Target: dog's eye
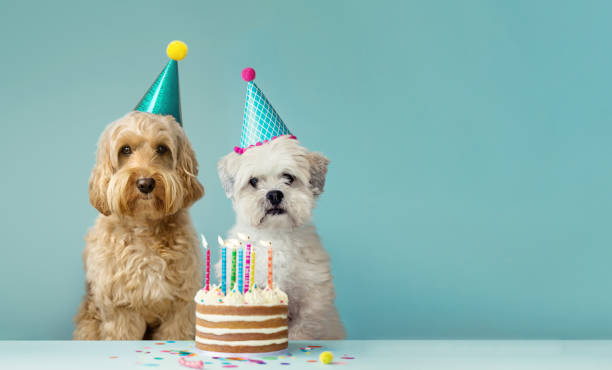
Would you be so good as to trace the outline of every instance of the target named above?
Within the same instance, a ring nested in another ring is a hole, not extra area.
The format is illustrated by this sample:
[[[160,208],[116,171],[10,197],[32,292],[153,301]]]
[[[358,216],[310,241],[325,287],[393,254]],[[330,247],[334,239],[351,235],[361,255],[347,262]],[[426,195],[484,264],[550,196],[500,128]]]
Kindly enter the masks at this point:
[[[257,186],[258,180],[257,178],[251,178],[249,181],[250,185],[254,188],[258,187]]]
[[[124,155],[128,155],[132,154],[132,150],[130,146],[128,145],[126,145],[122,147],[121,146],[120,153]]]
[[[156,152],[159,154],[163,154],[167,152],[168,152],[169,148],[164,145],[160,145],[156,148]]]
[[[287,173],[285,173],[282,175],[285,180],[286,180],[289,185],[293,183],[295,179],[296,178],[292,175]]]

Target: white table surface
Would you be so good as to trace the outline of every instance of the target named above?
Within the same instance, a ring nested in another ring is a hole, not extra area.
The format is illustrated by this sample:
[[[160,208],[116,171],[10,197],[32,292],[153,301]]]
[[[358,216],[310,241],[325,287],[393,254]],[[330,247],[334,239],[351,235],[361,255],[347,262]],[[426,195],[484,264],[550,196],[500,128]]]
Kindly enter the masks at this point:
[[[179,364],[178,359],[182,356],[189,360],[205,360],[204,369],[240,368],[245,369],[325,369],[329,368],[378,369],[413,369],[418,370],[437,369],[464,369],[468,370],[519,369],[553,370],[574,369],[579,370],[602,369],[612,369],[612,341],[494,341],[347,340],[343,341],[324,341],[290,342],[289,348],[291,355],[283,358],[263,358],[264,364],[260,364],[243,359],[239,360],[212,359],[200,354],[194,354],[193,341],[164,342],[142,341],[81,342],[77,341],[0,341],[0,369],[59,369],[66,370],[75,369],[84,370],[107,369],[117,370],[126,369],[170,369],[189,370]],[[324,365],[319,362],[308,362],[316,359],[323,350],[332,351],[335,357],[332,365]],[[323,348],[302,349],[313,344]]]

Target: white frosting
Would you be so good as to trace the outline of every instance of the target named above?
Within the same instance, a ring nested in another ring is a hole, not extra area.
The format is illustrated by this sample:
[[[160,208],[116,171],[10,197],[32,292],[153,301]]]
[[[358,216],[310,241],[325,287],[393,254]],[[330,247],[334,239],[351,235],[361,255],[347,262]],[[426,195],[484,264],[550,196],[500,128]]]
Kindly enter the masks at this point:
[[[235,341],[226,341],[207,339],[196,336],[195,341],[205,344],[216,345],[239,346],[261,346],[273,344],[279,344],[288,342],[287,338],[272,339],[266,340],[257,340]]]
[[[212,328],[196,325],[197,330],[202,333],[206,333],[218,335],[231,334],[243,334],[252,333],[269,334],[276,333],[281,331],[288,330],[288,326],[282,326],[274,328],[246,328],[242,329],[230,328]]]
[[[196,317],[207,321],[216,322],[227,322],[244,321],[257,322],[280,318],[285,318],[288,316],[284,314],[272,315],[255,315],[251,316],[235,315],[228,315],[206,314],[196,313]]]
[[[247,292],[243,294],[238,291],[236,287],[225,296],[218,285],[211,285],[209,292],[202,288],[197,292],[194,299],[197,304],[212,305],[218,305],[241,306],[245,305],[264,306],[288,305],[288,297],[286,293],[277,288],[272,289],[268,288],[263,289],[255,286]]]

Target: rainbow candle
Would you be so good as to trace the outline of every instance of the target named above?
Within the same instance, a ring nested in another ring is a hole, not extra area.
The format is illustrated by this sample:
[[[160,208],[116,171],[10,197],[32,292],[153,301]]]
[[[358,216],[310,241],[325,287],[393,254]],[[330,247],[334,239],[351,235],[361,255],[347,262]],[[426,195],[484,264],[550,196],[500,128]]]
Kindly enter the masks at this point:
[[[235,246],[233,246],[232,251],[232,260],[231,277],[231,281],[230,290],[233,290],[235,285],[236,279],[236,263],[237,251]]]
[[[244,274],[243,269],[243,249],[241,248],[238,252],[238,291],[242,293],[243,293],[243,278]]]
[[[205,281],[205,290],[208,291],[210,290],[210,284],[209,286],[210,278],[210,249],[208,248],[208,244],[203,234],[201,234],[203,248],[206,249],[206,260]]]
[[[252,246],[248,243],[250,240],[250,236],[246,234],[238,232],[237,235],[240,240],[246,243],[246,254],[245,273],[245,277],[244,284],[240,286],[244,293],[245,293],[249,290],[251,265],[251,255],[250,251]]]
[[[250,279],[251,261],[251,245],[247,243],[246,248],[246,255],[245,272],[244,291],[245,293],[249,291],[250,289],[250,285],[251,277]]]
[[[221,267],[222,271],[221,276],[221,289],[224,295],[228,294],[227,293],[226,279],[227,277],[227,254],[225,244],[222,238],[219,235],[218,240],[220,245],[222,246],[221,251]]]
[[[251,289],[254,285],[255,267],[256,260],[255,257],[255,249],[253,246],[251,253],[250,278],[250,287]]]
[[[263,242],[262,240],[261,244],[268,247],[268,287],[273,290],[273,258],[272,243],[269,241]]]

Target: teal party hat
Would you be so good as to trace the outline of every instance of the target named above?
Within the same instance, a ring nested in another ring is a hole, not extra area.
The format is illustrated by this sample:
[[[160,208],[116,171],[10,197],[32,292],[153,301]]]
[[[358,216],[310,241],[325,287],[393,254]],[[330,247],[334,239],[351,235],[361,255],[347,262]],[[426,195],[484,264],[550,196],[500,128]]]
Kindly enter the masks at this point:
[[[248,82],[241,138],[239,147],[235,147],[235,151],[240,155],[248,148],[261,145],[280,136],[287,135],[295,139],[287,127],[263,93],[253,81],[255,77],[255,71],[251,68],[245,68],[242,72],[242,78]]]
[[[136,111],[146,112],[163,115],[172,115],[178,123],[182,126],[182,121],[180,99],[178,69],[178,61],[184,59],[187,53],[187,48],[186,44],[180,41],[172,41],[168,46],[166,52],[171,59],[134,109]]]

